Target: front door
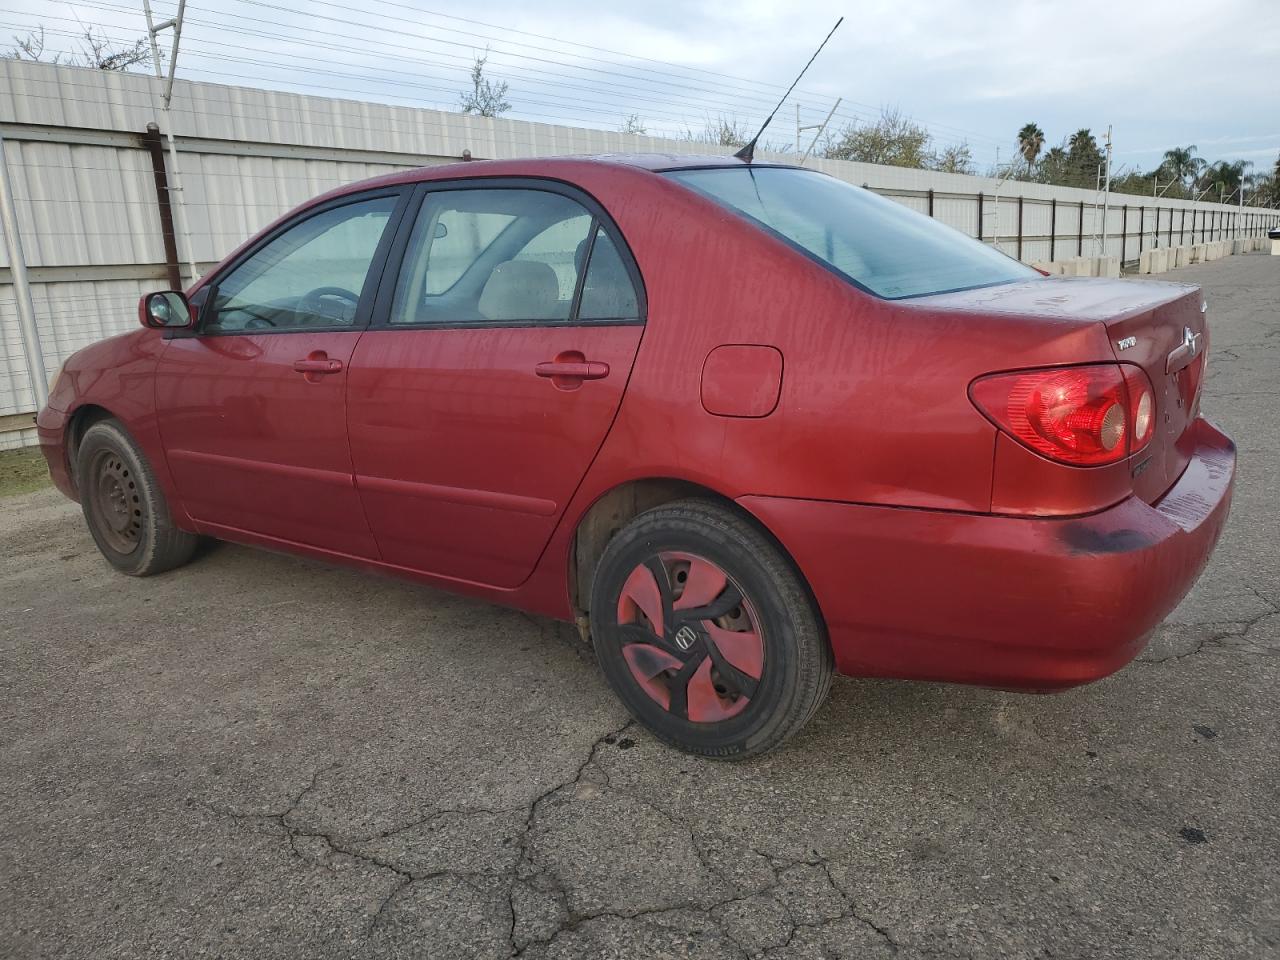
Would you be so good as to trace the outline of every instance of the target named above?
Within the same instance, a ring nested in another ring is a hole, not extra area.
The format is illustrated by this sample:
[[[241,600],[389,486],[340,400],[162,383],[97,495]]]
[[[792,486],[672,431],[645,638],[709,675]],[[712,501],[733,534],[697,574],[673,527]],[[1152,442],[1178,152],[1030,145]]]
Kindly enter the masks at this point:
[[[408,238],[396,284],[384,286],[373,324],[355,349],[348,389],[348,420],[357,485],[383,560],[420,571],[500,587],[516,586],[529,575],[614,420],[643,330],[643,305],[636,271],[612,224],[592,202],[566,189],[489,182],[484,188],[440,188],[427,192]]]
[[[242,532],[363,557],[378,556],[356,492],[346,429],[345,399],[353,351],[367,322],[401,191],[345,199],[308,213],[272,236],[213,280],[200,309],[197,335],[170,340],[161,356],[156,377],[157,408],[168,464],[188,513],[212,532],[232,538]]]

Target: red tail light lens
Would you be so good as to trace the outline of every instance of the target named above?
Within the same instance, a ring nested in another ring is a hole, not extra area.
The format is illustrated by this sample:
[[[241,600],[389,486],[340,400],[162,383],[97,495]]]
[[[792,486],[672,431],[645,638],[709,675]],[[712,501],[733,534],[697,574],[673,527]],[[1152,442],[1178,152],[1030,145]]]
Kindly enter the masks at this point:
[[[972,400],[997,426],[1031,449],[1051,459],[1072,465],[1095,466],[1120,461],[1148,444],[1154,431],[1154,396],[1145,373],[1140,368],[1109,363],[1085,366],[1038,369],[988,376],[975,381],[971,388]]]

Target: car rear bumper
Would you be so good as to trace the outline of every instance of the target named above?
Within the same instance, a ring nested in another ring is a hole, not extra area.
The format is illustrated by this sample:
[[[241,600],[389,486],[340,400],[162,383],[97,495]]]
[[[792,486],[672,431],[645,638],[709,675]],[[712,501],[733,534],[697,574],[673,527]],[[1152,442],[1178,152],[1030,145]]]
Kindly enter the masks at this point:
[[[63,494],[78,502],[79,496],[70,473],[65,444],[66,431],[69,415],[48,405],[39,411],[36,421],[37,432],[41,450],[48,464],[53,483]]]
[[[1099,679],[1124,666],[1143,648],[1151,632],[1187,593],[1207,563],[1228,515],[1234,481],[1235,447],[1230,439],[1202,418],[1194,424],[1196,451],[1179,481],[1154,505],[1132,497],[1104,511],[1082,517],[1045,519],[954,513],[763,497],[745,497],[739,501],[780,537],[804,572],[825,617],[839,671],[849,675],[947,681],[1022,689],[1060,689]]]

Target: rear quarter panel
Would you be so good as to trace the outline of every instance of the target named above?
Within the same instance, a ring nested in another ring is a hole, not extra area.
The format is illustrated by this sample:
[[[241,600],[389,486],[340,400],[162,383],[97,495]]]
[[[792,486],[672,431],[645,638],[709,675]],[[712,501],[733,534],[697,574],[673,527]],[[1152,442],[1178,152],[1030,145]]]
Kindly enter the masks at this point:
[[[780,241],[671,181],[650,173],[629,172],[585,186],[612,212],[633,250],[647,287],[649,320],[619,417],[582,490],[595,495],[627,479],[665,475],[703,484],[731,497],[762,495],[970,511],[990,510],[996,430],[968,401],[967,384],[980,374],[1020,366],[1113,359],[1100,325],[1065,319],[1050,321],[1016,315],[978,316],[932,300],[884,301],[864,293]],[[708,414],[700,402],[700,374],[708,353],[722,344],[765,344],[783,353],[782,396],[773,414],[756,419]]]

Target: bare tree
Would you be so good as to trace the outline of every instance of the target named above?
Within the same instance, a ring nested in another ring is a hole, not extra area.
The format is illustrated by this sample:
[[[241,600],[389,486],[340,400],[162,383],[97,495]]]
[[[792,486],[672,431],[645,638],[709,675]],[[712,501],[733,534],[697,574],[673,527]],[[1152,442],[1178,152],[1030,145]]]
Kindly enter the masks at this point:
[[[92,26],[84,27],[84,34],[78,38],[79,53],[68,53],[60,52],[49,55],[46,50],[45,30],[42,26],[29,32],[25,37],[13,36],[14,46],[1,55],[5,58],[79,66],[108,71],[127,71],[149,58],[144,38],[138,38],[131,46],[110,41],[100,29]]]
[[[620,128],[620,132],[625,134],[644,135],[648,134],[647,128],[638,114],[632,114],[628,115]]]
[[[35,30],[29,31],[25,37],[13,36],[14,46],[3,54],[3,58],[39,62],[44,61],[46,41],[44,27],[42,26]],[[57,64],[62,62],[62,54],[56,54],[48,62]]]
[[[463,113],[477,115],[483,117],[497,117],[511,109],[511,105],[506,99],[508,85],[506,81],[495,83],[484,77],[484,69],[487,62],[488,50],[484,56],[476,56],[470,73],[472,89],[463,93],[460,98],[460,103]]]
[[[142,37],[137,38],[131,46],[116,44],[108,40],[104,34],[94,35],[94,27],[86,27],[80,43],[82,65],[106,71],[125,71],[148,60],[149,53]]]

